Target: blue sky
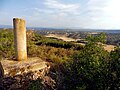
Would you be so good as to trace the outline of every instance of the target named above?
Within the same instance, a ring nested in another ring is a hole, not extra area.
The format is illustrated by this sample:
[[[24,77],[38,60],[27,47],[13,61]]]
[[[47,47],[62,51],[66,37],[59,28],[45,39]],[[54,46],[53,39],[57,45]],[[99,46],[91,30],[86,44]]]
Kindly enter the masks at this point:
[[[26,20],[27,24],[27,26],[44,27],[63,28],[82,28],[101,29],[120,29],[120,0],[0,0],[0,24],[8,25],[12,25],[12,19],[15,17],[22,18]]]

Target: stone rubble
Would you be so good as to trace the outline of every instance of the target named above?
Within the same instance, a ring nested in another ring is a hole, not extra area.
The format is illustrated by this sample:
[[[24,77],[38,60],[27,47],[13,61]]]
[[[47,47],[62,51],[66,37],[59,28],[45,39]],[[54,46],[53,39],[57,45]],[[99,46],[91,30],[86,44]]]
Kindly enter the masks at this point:
[[[5,73],[4,77],[0,78],[0,90],[28,90],[29,86],[32,81],[40,80],[42,85],[43,85],[44,89],[45,90],[54,90],[55,85],[56,83],[48,74],[51,67],[50,66],[47,62],[40,60],[40,58],[35,58],[33,59],[33,58],[28,61],[24,61],[24,62],[22,61],[18,62],[14,61],[4,60],[1,62],[3,67],[5,71]]]

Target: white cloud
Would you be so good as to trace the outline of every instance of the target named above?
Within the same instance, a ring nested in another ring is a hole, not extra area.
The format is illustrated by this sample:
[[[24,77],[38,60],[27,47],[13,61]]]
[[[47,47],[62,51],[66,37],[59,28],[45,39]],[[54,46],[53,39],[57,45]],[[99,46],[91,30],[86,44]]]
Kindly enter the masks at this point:
[[[92,17],[93,15],[93,19],[95,17],[98,17],[102,15],[103,13],[104,7],[105,9],[107,2],[110,0],[89,0],[86,6],[86,10],[88,12],[86,14],[90,15]]]
[[[69,14],[73,13],[71,14],[77,14],[80,7],[80,5],[78,4],[68,4],[62,3],[58,0],[45,0],[44,4],[50,9],[52,9],[57,12],[60,13],[71,13]]]
[[[48,13],[46,14],[50,13],[48,14],[54,13],[52,10],[46,9],[34,8],[32,9],[35,10],[37,12],[44,13]]]
[[[120,18],[120,9],[119,11],[120,7],[120,0],[113,0],[109,1],[104,9],[104,13],[106,13],[106,15],[114,17]]]
[[[44,0],[44,2],[40,3],[43,6],[35,6],[38,8],[34,8],[36,7],[26,10],[30,12],[31,18],[31,23],[33,20],[37,27],[37,25],[39,25],[55,27],[75,27],[92,28],[98,28],[109,29],[111,28],[116,29],[120,28],[120,4],[120,0],[89,0],[83,4],[79,3],[71,3],[67,1],[66,2],[68,3],[63,2],[61,2],[65,0]],[[37,24],[35,23],[38,22]]]
[[[119,25],[120,21],[120,12],[119,8],[120,10],[120,4],[119,6],[120,0],[89,0],[87,4],[85,5],[87,6],[85,10],[86,12],[87,10],[86,16],[89,16],[89,20],[91,20],[87,22],[91,22],[90,21],[92,22],[88,25],[86,23],[86,27],[97,28],[105,28],[107,29],[112,28],[116,29],[120,28],[120,23]]]

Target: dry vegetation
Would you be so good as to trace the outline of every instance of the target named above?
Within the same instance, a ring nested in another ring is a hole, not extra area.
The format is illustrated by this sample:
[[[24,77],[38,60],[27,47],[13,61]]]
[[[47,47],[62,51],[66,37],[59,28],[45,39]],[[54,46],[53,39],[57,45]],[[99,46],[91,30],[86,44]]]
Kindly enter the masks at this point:
[[[16,85],[23,85],[19,87],[23,89],[22,90],[69,90],[119,90],[120,86],[120,71],[119,73],[120,65],[120,47],[116,47],[114,51],[109,51],[109,52],[105,50],[102,43],[106,43],[106,37],[104,33],[102,33],[98,36],[89,36],[85,39],[88,41],[84,46],[79,44],[76,44],[76,42],[68,42],[61,40],[57,40],[59,39],[45,37],[39,34],[35,33],[31,31],[27,31],[27,42],[28,56],[31,57],[38,57],[48,63],[48,66],[50,66],[49,70],[42,79],[39,78],[35,80],[31,79],[31,75],[34,76],[34,74],[39,73],[37,72],[27,73],[22,75],[22,77],[20,74],[21,80],[17,81],[19,79],[18,76],[10,77],[8,78],[12,78],[11,83],[7,82],[7,86],[6,83],[4,80],[9,81],[9,79],[7,78],[3,78],[0,83],[1,87],[2,85],[4,86],[0,88],[4,88],[4,87],[10,90],[15,90],[12,88]],[[8,30],[1,30],[0,33],[0,57],[3,63],[5,58],[12,59],[14,58],[14,51],[13,36],[12,31]],[[107,45],[107,50],[110,49]],[[6,87],[8,86],[12,86],[10,87]],[[34,65],[33,62],[32,65]]]

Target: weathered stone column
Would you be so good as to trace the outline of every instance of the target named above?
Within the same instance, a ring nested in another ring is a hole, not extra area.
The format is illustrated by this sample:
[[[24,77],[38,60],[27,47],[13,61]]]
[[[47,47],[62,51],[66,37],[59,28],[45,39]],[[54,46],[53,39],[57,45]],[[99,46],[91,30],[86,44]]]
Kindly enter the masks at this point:
[[[15,47],[16,59],[19,61],[23,60],[27,60],[27,55],[26,42],[26,25],[25,20],[17,18],[15,18],[13,19],[14,33],[14,41]]]

